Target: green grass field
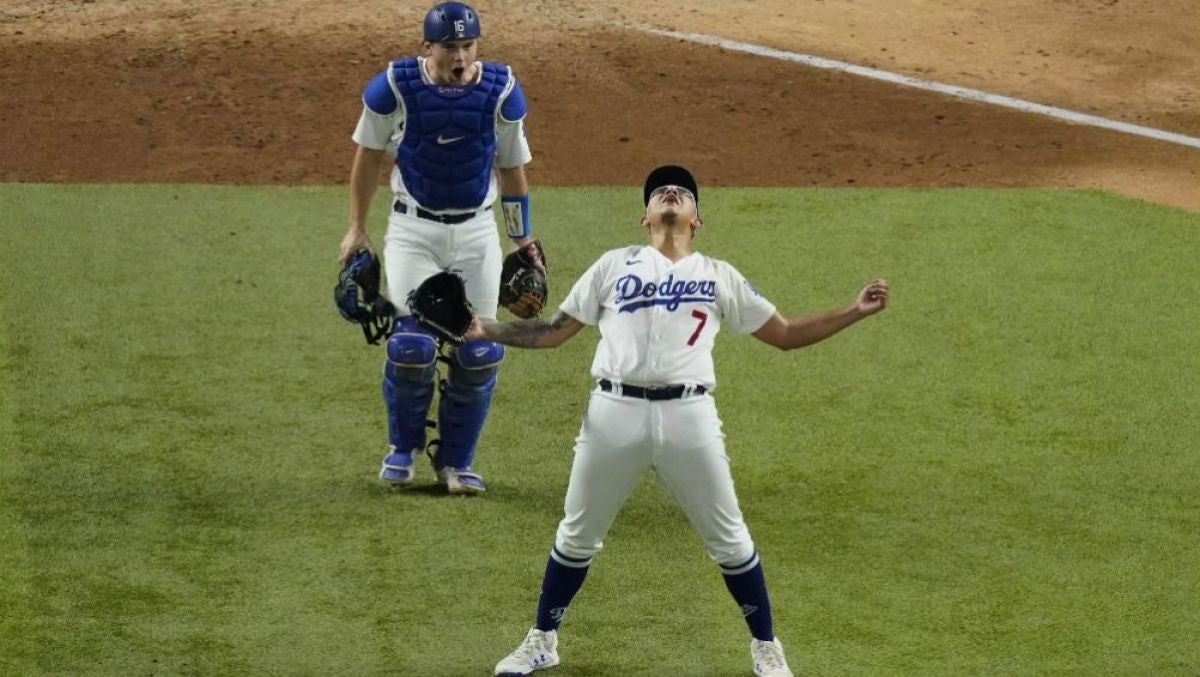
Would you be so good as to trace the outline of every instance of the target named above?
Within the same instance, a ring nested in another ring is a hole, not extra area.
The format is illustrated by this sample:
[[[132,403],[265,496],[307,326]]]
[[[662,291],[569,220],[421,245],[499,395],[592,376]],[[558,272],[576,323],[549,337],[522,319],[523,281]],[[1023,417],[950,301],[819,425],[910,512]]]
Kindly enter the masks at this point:
[[[555,352],[509,352],[476,465],[490,483],[486,498],[449,498],[432,491],[427,467],[411,491],[387,491],[375,478],[385,439],[378,383],[382,352],[336,315],[331,298],[345,210],[344,188],[1,185],[0,213],[0,675],[483,675],[521,639],[532,620],[540,576],[558,519],[596,337],[591,329]],[[1094,192],[713,189],[705,191],[700,250],[733,263],[788,315],[843,305],[877,274],[894,285],[891,309],[814,348],[783,354],[749,338],[725,336],[718,342],[718,397],[741,500],[771,586],[777,629],[797,673],[837,675],[1192,675],[1200,673],[1200,460],[1200,309],[1199,216]],[[748,634],[717,573],[679,513],[648,478],[625,506],[562,630],[560,675],[749,675]],[[640,189],[536,189],[534,219],[550,258],[554,301],[603,250],[642,240]],[[382,241],[382,193],[371,232]]]

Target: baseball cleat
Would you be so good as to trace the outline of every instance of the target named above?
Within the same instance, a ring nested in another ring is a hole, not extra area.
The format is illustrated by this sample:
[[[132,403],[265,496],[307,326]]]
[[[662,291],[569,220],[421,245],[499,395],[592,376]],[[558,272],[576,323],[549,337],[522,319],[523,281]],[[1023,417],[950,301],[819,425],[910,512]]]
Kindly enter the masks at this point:
[[[519,677],[530,674],[535,671],[559,665],[557,649],[557,634],[555,630],[545,632],[532,627],[520,646],[496,665],[494,674],[499,677]]]
[[[412,482],[414,475],[414,465],[411,453],[396,452],[393,446],[383,460],[379,476],[382,481],[394,485],[406,485]]]
[[[455,495],[476,495],[486,492],[486,486],[481,475],[472,471],[468,468],[459,469],[447,466],[436,470],[438,484],[446,486],[448,493]]]
[[[751,654],[754,665],[754,674],[759,677],[793,677],[793,673],[790,669],[784,655],[782,645],[777,638],[769,642],[752,639],[751,644]]]

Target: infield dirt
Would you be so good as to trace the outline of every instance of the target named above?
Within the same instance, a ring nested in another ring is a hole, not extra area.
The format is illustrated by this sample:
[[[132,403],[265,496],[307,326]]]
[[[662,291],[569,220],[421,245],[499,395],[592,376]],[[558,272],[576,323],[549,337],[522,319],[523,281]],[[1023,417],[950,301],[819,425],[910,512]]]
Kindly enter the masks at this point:
[[[638,184],[648,167],[667,161],[688,164],[709,185],[832,186],[1035,186],[1099,188],[1200,211],[1200,150],[781,62],[650,35],[632,28],[643,25],[707,34],[837,59],[1200,137],[1200,48],[1193,0],[1015,0],[1003,3],[941,0],[679,1],[664,13],[661,3],[493,0],[477,2],[485,34],[480,57],[512,64],[530,101],[529,134],[535,157],[529,172],[534,185]],[[178,181],[239,184],[339,184],[347,181],[361,88],[389,59],[419,51],[419,23],[430,2],[203,2],[176,0],[9,0],[0,10],[0,181]]]

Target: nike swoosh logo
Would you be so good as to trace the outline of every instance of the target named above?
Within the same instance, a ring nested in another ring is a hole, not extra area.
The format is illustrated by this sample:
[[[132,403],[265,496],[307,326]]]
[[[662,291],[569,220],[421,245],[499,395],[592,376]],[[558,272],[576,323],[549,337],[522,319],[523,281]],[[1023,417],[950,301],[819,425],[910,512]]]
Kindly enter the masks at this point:
[[[627,265],[632,265],[642,262],[639,260],[634,259],[632,260],[626,260],[625,263]]]
[[[466,138],[465,136],[453,137],[447,138],[440,135],[437,138],[437,143],[440,145],[444,145],[456,142]]]

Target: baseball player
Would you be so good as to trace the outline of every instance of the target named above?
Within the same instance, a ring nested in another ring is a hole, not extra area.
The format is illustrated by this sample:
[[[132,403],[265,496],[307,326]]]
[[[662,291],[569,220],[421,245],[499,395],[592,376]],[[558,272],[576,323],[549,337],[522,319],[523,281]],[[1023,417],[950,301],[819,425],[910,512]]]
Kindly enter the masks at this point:
[[[532,158],[523,127],[527,103],[510,66],[476,60],[481,32],[479,16],[468,4],[446,1],[431,8],[424,19],[424,55],[396,60],[370,80],[363,92],[364,107],[352,138],[358,146],[351,171],[349,227],[340,245],[339,263],[364,249],[375,252],[364,223],[385,155],[395,156],[390,178],[393,195],[383,254],[387,292],[401,310],[387,343],[382,389],[388,417],[389,449],[383,460],[379,478],[393,485],[408,485],[414,478],[414,456],[426,447],[426,426],[437,375],[438,342],[406,313],[403,301],[421,281],[442,270],[454,270],[464,278],[469,300],[480,317],[495,318],[503,254],[491,205],[500,197],[505,231],[516,249],[532,245],[527,177],[523,166]],[[437,425],[440,437],[432,457],[437,481],[454,494],[476,494],[485,491],[484,479],[470,467],[488,410],[504,348],[488,340],[476,340],[451,351],[447,378],[440,394]]]
[[[722,322],[734,333],[751,335],[784,351],[813,344],[885,308],[890,286],[877,279],[861,290],[853,303],[838,310],[786,318],[729,264],[693,251],[693,237],[701,225],[697,184],[686,168],[663,165],[650,173],[644,184],[645,212],[641,222],[649,236],[649,246],[631,246],[607,252],[582,275],[552,318],[500,323],[477,317],[466,336],[524,348],[553,348],[575,335],[585,325],[598,325],[600,337],[591,370],[596,380],[575,446],[575,455],[565,499],[565,511],[546,565],[534,624],[519,647],[496,665],[495,675],[523,675],[559,664],[557,630],[624,500],[651,468],[662,486],[679,505],[723,574],[728,589],[742,613],[752,636],[750,647],[755,675],[792,676],[772,623],[770,605],[759,556],[740,511],[725,449],[722,426],[711,394],[716,386],[711,349]]]

